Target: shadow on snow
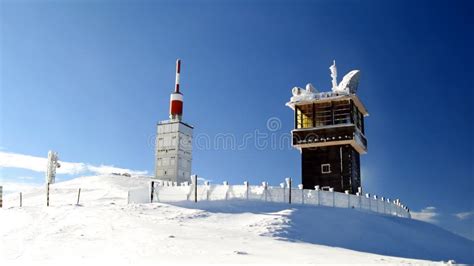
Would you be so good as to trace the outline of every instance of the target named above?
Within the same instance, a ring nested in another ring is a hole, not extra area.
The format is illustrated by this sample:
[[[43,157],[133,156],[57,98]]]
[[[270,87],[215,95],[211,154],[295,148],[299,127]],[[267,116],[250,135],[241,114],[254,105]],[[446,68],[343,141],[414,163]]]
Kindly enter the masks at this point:
[[[302,242],[348,249],[358,251],[390,256],[439,261],[452,259],[459,263],[474,263],[474,242],[431,224],[425,222],[409,219],[363,212],[357,210],[293,204],[270,203],[232,200],[228,201],[181,202],[172,204],[181,207],[199,209],[213,213],[244,213],[267,214],[287,210],[291,210],[278,214],[286,217],[289,223],[273,232],[272,236],[284,241]]]

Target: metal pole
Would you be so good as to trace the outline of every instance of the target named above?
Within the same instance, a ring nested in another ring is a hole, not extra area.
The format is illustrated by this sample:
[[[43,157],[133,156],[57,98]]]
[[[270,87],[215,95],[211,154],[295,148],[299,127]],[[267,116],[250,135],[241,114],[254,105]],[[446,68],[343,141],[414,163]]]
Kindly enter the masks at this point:
[[[20,207],[22,207],[22,192],[20,192]]]
[[[3,186],[0,186],[0,208],[2,208],[3,204],[2,194],[3,192]]]
[[[80,199],[81,188],[79,188],[78,191],[77,201],[76,205],[79,205]]]

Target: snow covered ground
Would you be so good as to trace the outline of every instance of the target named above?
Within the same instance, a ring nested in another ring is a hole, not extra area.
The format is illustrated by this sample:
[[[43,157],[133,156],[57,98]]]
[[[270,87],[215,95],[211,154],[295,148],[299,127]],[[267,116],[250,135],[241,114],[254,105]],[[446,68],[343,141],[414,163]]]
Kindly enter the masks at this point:
[[[474,242],[456,235],[431,224],[409,219],[366,213],[348,209],[238,201],[195,202],[183,202],[175,204],[127,204],[127,190],[148,184],[148,179],[141,177],[103,176],[92,176],[79,178],[51,185],[51,207],[45,207],[44,189],[33,189],[23,192],[23,208],[18,207],[19,199],[17,194],[4,195],[4,208],[0,210],[0,265],[53,264],[83,264],[87,262],[102,262],[110,264],[203,263],[302,263],[306,264],[329,263],[354,263],[431,264],[435,262],[453,260],[466,263],[474,263]],[[75,206],[77,190],[81,188],[81,205]]]

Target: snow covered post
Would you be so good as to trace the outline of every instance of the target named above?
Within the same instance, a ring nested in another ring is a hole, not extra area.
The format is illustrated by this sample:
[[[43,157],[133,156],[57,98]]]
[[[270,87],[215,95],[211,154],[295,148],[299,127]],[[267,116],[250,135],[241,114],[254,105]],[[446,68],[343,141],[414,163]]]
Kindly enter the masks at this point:
[[[400,216],[400,207],[399,209],[400,204],[400,200],[398,199],[395,200],[396,208],[396,212],[397,216]]]
[[[78,191],[77,201],[76,205],[79,205],[80,200],[80,196],[81,188],[79,188]]]
[[[155,182],[153,181],[151,181],[150,194],[150,202],[153,203],[154,191],[154,189],[155,185],[154,187]]]
[[[377,201],[377,195],[373,195],[373,198],[376,204],[376,208],[377,214],[379,212],[379,208],[378,205],[379,205]]]
[[[383,212],[385,215],[385,198],[383,197],[381,197],[381,201],[383,202]]]
[[[46,198],[47,202],[46,206],[49,207],[49,197],[50,187],[50,183],[47,183],[46,186]]]
[[[315,185],[315,190],[317,194],[318,201],[318,205],[320,205],[320,188],[318,184],[316,187]]]
[[[280,187],[282,188],[283,194],[282,192],[283,197],[282,202],[285,202],[285,183],[280,183]]]
[[[304,193],[303,184],[299,184],[298,187],[301,191],[301,203],[304,204]]]
[[[362,197],[360,192],[357,192],[356,195],[358,196],[359,204],[359,209],[362,209]]]
[[[244,181],[244,185],[246,189],[246,200],[250,199],[249,198],[249,183],[248,181]]]
[[[204,184],[206,188],[206,200],[209,201],[209,195],[210,187],[210,183],[209,181],[205,181]]]
[[[368,200],[369,204],[369,210],[371,210],[371,202],[370,195],[371,194],[367,193],[365,195]]]
[[[49,151],[48,153],[48,157],[46,173],[46,183],[51,183],[51,184],[55,183],[55,179],[56,171],[57,168],[60,168],[60,164],[58,161],[59,159],[58,154],[57,152]]]
[[[333,203],[332,207],[335,207],[335,195],[334,188],[330,187],[332,188],[329,188],[329,192],[332,192]]]
[[[345,190],[345,194],[347,195],[348,207],[349,209],[350,207],[350,199],[349,190]]]
[[[286,178],[285,179],[286,183],[289,189],[289,204],[291,204],[291,185],[292,181],[290,177]]]
[[[227,181],[224,181],[223,184],[225,188],[226,186],[225,196],[225,200],[229,199],[228,198],[228,194],[229,186]]]
[[[196,204],[197,200],[197,175],[193,175],[192,178],[193,183],[194,187],[194,201]]]
[[[391,210],[390,199],[388,198],[386,198],[386,200],[385,204],[389,204],[387,206],[388,210],[388,214],[391,214]]]

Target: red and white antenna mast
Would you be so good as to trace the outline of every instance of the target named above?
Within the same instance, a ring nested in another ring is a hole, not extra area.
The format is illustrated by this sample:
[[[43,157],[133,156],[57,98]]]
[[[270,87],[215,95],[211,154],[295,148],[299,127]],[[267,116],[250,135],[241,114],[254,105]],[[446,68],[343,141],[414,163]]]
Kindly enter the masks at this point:
[[[174,119],[181,120],[183,108],[183,96],[181,92],[180,94],[180,80],[181,60],[177,58],[176,65],[176,75],[175,88],[174,92],[170,95],[170,119]]]

